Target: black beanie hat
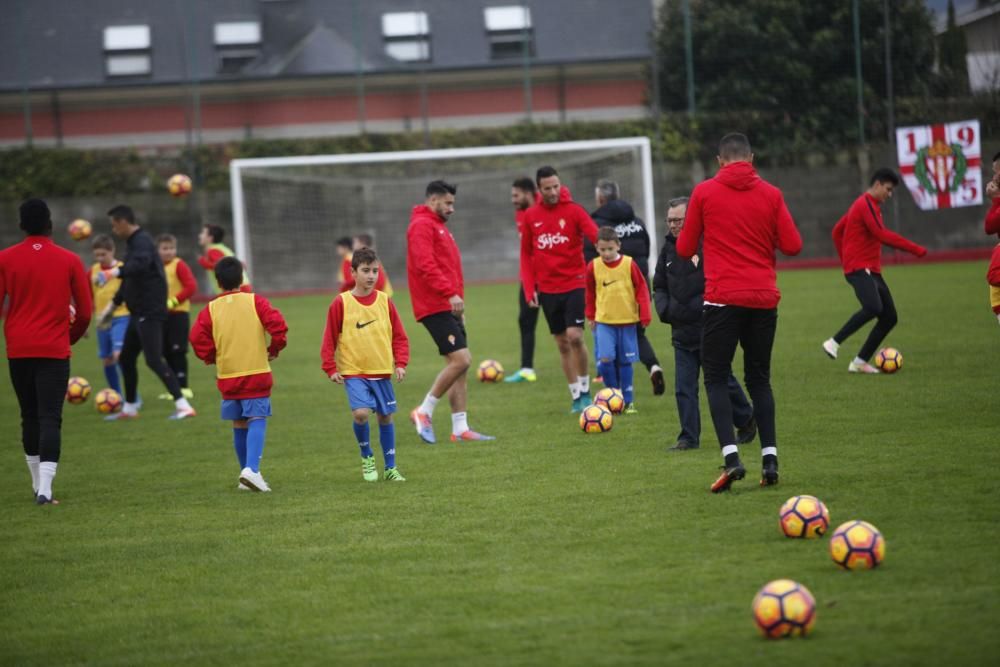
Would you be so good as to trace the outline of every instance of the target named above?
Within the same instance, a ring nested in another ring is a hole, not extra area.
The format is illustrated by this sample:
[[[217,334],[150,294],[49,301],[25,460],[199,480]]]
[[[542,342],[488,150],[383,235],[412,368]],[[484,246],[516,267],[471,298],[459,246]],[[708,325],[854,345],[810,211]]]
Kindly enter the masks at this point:
[[[51,216],[50,211],[46,203],[40,199],[29,199],[22,203],[19,210],[20,216],[20,225],[21,229],[32,235],[38,235],[46,233],[51,227]]]

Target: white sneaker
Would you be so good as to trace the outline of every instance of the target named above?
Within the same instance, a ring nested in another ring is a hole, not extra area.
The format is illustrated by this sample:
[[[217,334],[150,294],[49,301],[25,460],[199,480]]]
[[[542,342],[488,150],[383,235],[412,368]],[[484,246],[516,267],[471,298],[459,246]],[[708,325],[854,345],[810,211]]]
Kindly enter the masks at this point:
[[[241,481],[238,481],[237,486],[238,487],[236,487],[238,491],[250,491],[249,487],[243,485]]]
[[[866,362],[858,363],[854,361],[849,363],[848,371],[852,373],[873,374],[878,374],[880,371]]]
[[[259,472],[253,472],[248,466],[242,470],[239,478],[239,482],[253,491],[262,492],[268,492],[272,490]]]
[[[168,417],[169,420],[181,420],[193,417],[197,415],[196,411],[192,408],[185,408],[176,409],[175,412]]]
[[[823,341],[822,346],[826,354],[832,359],[836,359],[838,355],[839,348],[839,344],[832,338]]]

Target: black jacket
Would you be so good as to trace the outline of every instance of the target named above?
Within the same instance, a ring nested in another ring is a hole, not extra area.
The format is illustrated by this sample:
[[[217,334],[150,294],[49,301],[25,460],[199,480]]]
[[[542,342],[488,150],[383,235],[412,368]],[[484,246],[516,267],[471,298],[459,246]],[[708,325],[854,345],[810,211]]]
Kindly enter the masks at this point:
[[[127,240],[127,249],[120,275],[122,283],[113,300],[117,306],[124,301],[128,308],[131,316],[165,320],[167,316],[167,282],[163,265],[153,238],[143,229],[139,227]]]
[[[668,233],[665,238],[656,265],[653,284],[655,308],[661,321],[672,325],[672,341],[674,346],[691,350],[700,349],[705,281],[700,248],[697,254],[699,261],[697,266],[689,259],[679,258],[676,249],[676,238]]]
[[[614,227],[620,238],[622,254],[629,256],[637,263],[643,275],[648,280],[648,263],[650,247],[649,236],[643,221],[636,216],[631,205],[623,200],[617,199],[608,202],[592,213],[591,217],[599,227],[606,226]],[[598,256],[595,246],[588,239],[584,239],[584,260],[588,263]]]

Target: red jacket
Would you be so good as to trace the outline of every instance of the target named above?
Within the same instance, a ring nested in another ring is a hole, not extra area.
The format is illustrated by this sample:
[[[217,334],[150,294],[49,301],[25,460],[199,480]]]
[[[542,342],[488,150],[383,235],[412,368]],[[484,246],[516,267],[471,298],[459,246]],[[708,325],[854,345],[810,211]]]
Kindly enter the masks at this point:
[[[21,242],[0,251],[0,309],[6,295],[8,302],[4,331],[8,358],[43,358],[66,359],[71,356],[71,347],[86,331],[91,319],[93,307],[89,282],[80,258],[75,254],[55,244],[49,236],[28,236]],[[75,319],[71,318],[70,306],[75,307]]]
[[[343,327],[344,313],[344,305],[343,298],[339,295],[333,299],[328,311],[321,349],[322,368],[328,377],[338,371],[335,359],[336,347]],[[407,335],[394,303],[390,299],[388,303],[389,313],[392,330],[392,343],[394,366],[405,368],[409,360],[409,347]],[[374,291],[366,297],[355,296],[358,302],[365,306],[371,306],[377,297],[377,291]],[[365,377],[385,378],[387,375],[364,376]]]
[[[639,312],[639,324],[644,327],[648,327],[651,321],[651,310],[649,289],[637,262],[633,261],[631,267],[631,277]],[[593,321],[596,315],[596,280],[593,266],[594,262],[604,261],[599,257],[589,262],[586,268],[585,317]],[[609,268],[617,267],[625,257],[621,256],[618,260],[607,264]]]
[[[596,242],[597,226],[584,208],[571,200],[568,188],[560,189],[560,201],[553,206],[546,205],[539,195],[536,199],[536,204],[525,211],[521,237],[520,268],[521,281],[526,300],[531,301],[537,292],[552,293],[564,293],[584,287],[584,277],[586,266],[583,256],[583,237]]]
[[[228,378],[217,378],[217,386],[224,399],[233,400],[269,397],[273,383],[273,378],[271,372]],[[287,344],[287,325],[281,313],[269,303],[262,295],[254,294],[255,309],[262,326],[272,339],[267,349],[270,357],[275,357]],[[216,348],[213,335],[213,327],[210,309],[206,306],[199,313],[189,335],[189,340],[196,356],[208,365],[215,364]],[[239,291],[251,292],[249,286],[242,286]],[[223,297],[228,292],[224,292],[215,298]]]
[[[865,269],[875,273],[881,273],[881,248],[883,244],[923,257],[927,252],[925,248],[886,228],[879,203],[867,193],[857,198],[847,212],[833,228],[832,237],[845,274]]]
[[[1000,234],[1000,197],[992,199],[992,204],[986,215],[984,226],[986,235]]]
[[[987,281],[991,286],[1000,287],[1000,243],[994,249],[992,253],[987,275]]]
[[[750,162],[732,162],[721,168],[714,178],[702,182],[693,190],[687,209],[684,226],[676,243],[677,254],[687,260],[698,252],[702,236],[705,283],[704,301],[708,303],[764,309],[776,308],[780,300],[780,292],[776,286],[775,249],[789,256],[798,254],[802,247],[802,240],[779,189],[760,178]]]
[[[453,236],[446,226],[446,221],[425,205],[418,205],[413,208],[407,234],[407,277],[415,319],[419,321],[432,314],[451,311],[450,297],[457,295],[464,298],[464,282],[460,252]]]

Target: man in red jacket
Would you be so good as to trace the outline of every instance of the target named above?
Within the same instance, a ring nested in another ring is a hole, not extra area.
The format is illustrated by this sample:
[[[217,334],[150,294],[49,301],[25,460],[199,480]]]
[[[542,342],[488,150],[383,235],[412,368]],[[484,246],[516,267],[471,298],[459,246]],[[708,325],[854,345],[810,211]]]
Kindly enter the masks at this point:
[[[522,288],[529,307],[541,307],[560,353],[562,365],[573,401],[570,412],[579,412],[590,403],[588,361],[588,355],[583,335],[585,316],[585,279],[586,265],[583,254],[583,237],[596,242],[597,226],[583,207],[569,199],[563,188],[557,171],[552,166],[543,166],[536,173],[536,180],[542,199],[524,213],[525,223],[522,228],[520,269]]]
[[[706,392],[714,426],[725,461],[723,472],[710,488],[715,494],[729,489],[733,481],[743,479],[746,471],[739,457],[728,383],[737,342],[744,352],[744,381],[751,398],[761,443],[762,465],[761,486],[778,483],[778,467],[775,421],[775,405],[770,383],[770,362],[776,327],[780,293],[776,285],[775,249],[788,256],[800,253],[803,243],[779,189],[760,178],[752,166],[753,154],[747,137],[733,132],[720,141],[718,160],[721,169],[715,176],[694,188],[676,248],[679,256],[688,260],[697,252],[703,236],[703,262],[705,278],[704,307],[701,353]]]
[[[987,235],[1000,234],[1000,151],[993,158],[992,162],[993,176],[986,186],[986,194],[991,200],[991,206],[987,213],[985,220],[985,232]]]
[[[891,198],[895,187],[899,184],[899,176],[889,168],[879,168],[872,176],[869,189],[854,202],[848,211],[833,228],[832,235],[847,281],[853,288],[861,307],[833,337],[823,342],[822,347],[830,359],[836,359],[840,344],[872,319],[878,320],[855,358],[849,363],[848,372],[875,374],[879,372],[867,362],[897,322],[897,315],[891,293],[881,274],[881,248],[883,244],[909,252],[919,257],[926,255],[926,249],[889,230],[884,223],[881,211],[881,204]]]
[[[471,362],[464,323],[464,282],[459,249],[446,224],[454,209],[457,187],[442,180],[430,182],[425,191],[425,204],[413,207],[407,234],[407,277],[415,319],[426,327],[446,362],[420,406],[411,411],[411,418],[421,439],[430,445],[436,442],[432,424],[432,414],[438,402],[447,392],[452,412],[452,441],[482,441],[496,439],[469,429],[467,415],[467,386],[466,375]]]
[[[93,306],[87,277],[79,257],[53,243],[50,211],[44,201],[32,198],[20,206],[20,226],[27,236],[25,240],[0,252],[0,306],[8,298],[8,311],[4,328],[11,381],[19,403],[22,427],[22,443],[31,477],[35,501],[41,505],[58,502],[53,498],[52,485],[60,456],[62,411],[70,369],[71,345],[81,338],[88,328]]]

